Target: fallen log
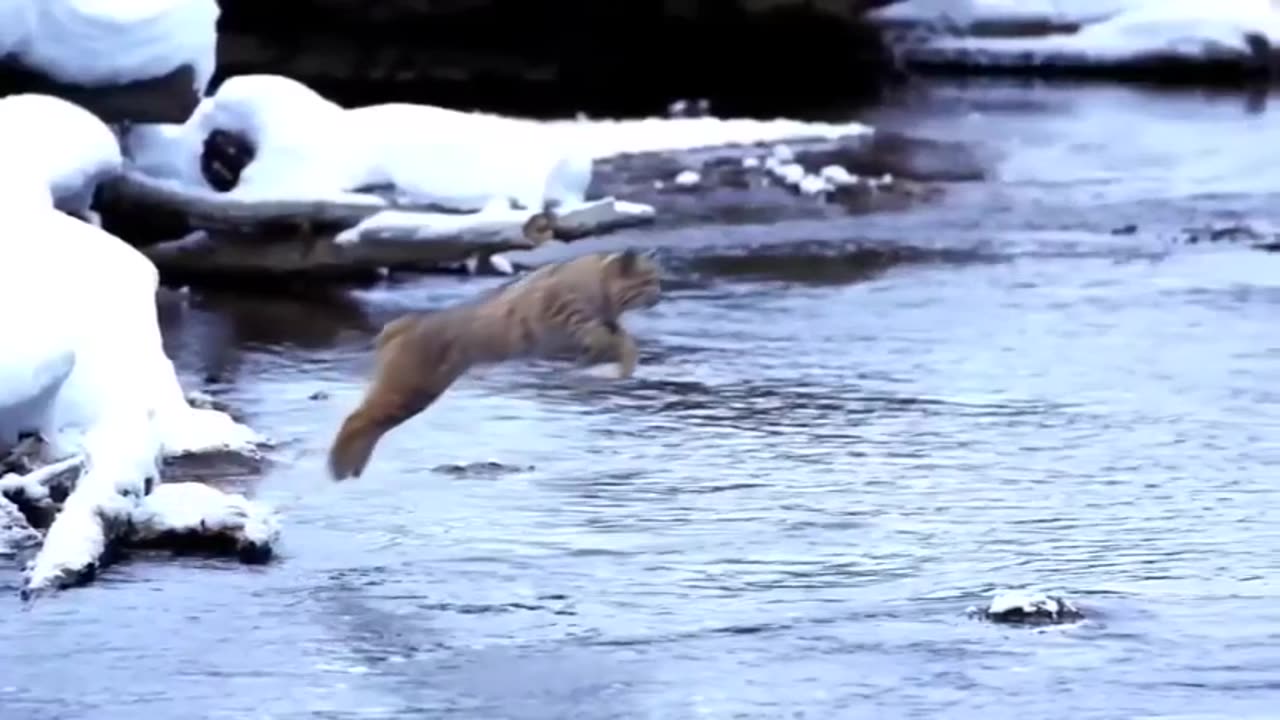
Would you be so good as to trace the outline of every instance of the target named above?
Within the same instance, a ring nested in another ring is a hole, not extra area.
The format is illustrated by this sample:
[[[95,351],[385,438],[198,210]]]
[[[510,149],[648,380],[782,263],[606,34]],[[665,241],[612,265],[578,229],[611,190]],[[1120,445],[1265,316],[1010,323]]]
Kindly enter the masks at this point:
[[[568,207],[533,212],[495,205],[478,212],[460,213],[422,205],[411,206],[369,193],[342,193],[327,199],[263,198],[183,186],[177,182],[126,171],[107,183],[110,192],[136,208],[153,208],[165,214],[183,216],[192,231],[179,238],[143,246],[139,249],[167,276],[204,276],[303,275],[317,277],[338,277],[366,274],[387,269],[428,269],[471,263],[505,251],[531,249],[552,237],[577,238],[654,221],[654,208],[609,197]]]
[[[82,584],[93,579],[112,542],[119,538],[129,516],[158,477],[158,453],[154,447],[150,418],[132,410],[121,412],[87,429],[82,443],[86,466],[48,528],[42,546],[25,570],[22,594],[27,598],[46,592]]]
[[[196,482],[163,483],[147,496],[131,516],[123,540],[127,546],[137,548],[162,548],[188,552],[209,552],[219,554],[234,554],[244,563],[265,563],[272,557],[280,531],[279,522],[274,512],[237,494],[226,494],[215,488]]]
[[[381,210],[394,206],[393,202],[371,193],[340,193],[331,198],[259,198],[251,195],[224,193],[183,184],[171,179],[152,177],[135,170],[127,169],[103,183],[104,191],[118,197],[120,201],[139,206],[179,212],[196,228],[242,230],[248,232],[259,230],[261,225],[337,226],[348,227]]]
[[[121,455],[96,461],[79,455],[37,468],[26,474],[10,473],[0,478],[0,556],[12,555],[34,548],[40,548],[26,568],[22,594],[25,599],[88,582],[114,554],[113,549],[159,549],[237,556],[241,562],[258,564],[270,561],[281,530],[275,512],[238,494],[230,494],[197,482],[156,483],[153,479],[121,480],[137,476],[120,472],[119,461],[132,462],[137,458]]]
[[[48,527],[65,500],[71,493],[85,467],[85,459],[81,454],[30,470],[25,474],[9,473],[0,478],[0,495],[21,509],[24,516],[40,527]]]
[[[38,546],[42,540],[38,531],[32,527],[18,505],[0,494],[0,557],[10,556]]]

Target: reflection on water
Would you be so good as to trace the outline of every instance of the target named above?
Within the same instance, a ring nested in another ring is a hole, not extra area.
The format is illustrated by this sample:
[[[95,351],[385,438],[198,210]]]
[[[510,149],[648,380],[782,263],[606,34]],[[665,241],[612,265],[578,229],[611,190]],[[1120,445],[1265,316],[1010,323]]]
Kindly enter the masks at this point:
[[[1279,698],[1276,489],[1280,436],[1280,257],[1229,244],[1184,246],[1167,241],[1183,224],[1257,215],[1268,189],[1260,124],[1280,122],[1227,105],[1110,91],[1029,94],[990,90],[955,111],[886,108],[884,115],[1001,147],[1009,177],[955,194],[932,210],[821,225],[788,223],[756,229],[770,245],[748,255],[730,252],[706,230],[666,238],[663,258],[674,278],[667,301],[627,320],[643,349],[638,376],[624,383],[548,362],[491,368],[467,377],[429,411],[387,436],[364,479],[332,485],[321,471],[327,440],[363,390],[370,337],[380,323],[409,307],[434,307],[502,280],[435,278],[323,302],[196,292],[164,309],[168,346],[193,387],[204,385],[284,444],[251,492],[281,507],[286,521],[281,560],[260,569],[206,560],[137,557],[76,592],[0,619],[0,704],[7,718],[309,718],[1270,717]],[[1094,618],[1079,626],[1036,632],[989,626],[963,616],[998,586],[1060,589]],[[1108,143],[1100,123],[1130,130],[1141,121],[1147,140]],[[1232,162],[1253,176],[1219,186]],[[798,254],[777,249],[786,240],[806,241]],[[505,467],[440,468],[493,460]]]

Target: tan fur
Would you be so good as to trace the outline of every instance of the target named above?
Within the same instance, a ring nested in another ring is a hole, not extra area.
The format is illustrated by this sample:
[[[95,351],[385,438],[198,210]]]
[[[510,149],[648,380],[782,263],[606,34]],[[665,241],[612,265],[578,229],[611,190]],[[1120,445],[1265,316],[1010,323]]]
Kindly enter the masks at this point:
[[[617,361],[620,379],[632,376],[637,362],[636,342],[618,322],[623,311],[653,306],[660,298],[659,267],[649,258],[629,250],[613,254],[595,253],[548,265],[470,301],[433,312],[407,314],[386,324],[375,340],[376,368],[362,403],[344,420],[329,453],[329,470],[335,481],[361,475],[382,435],[429,407],[471,367],[529,357],[544,357],[563,350],[576,350],[586,363]]]

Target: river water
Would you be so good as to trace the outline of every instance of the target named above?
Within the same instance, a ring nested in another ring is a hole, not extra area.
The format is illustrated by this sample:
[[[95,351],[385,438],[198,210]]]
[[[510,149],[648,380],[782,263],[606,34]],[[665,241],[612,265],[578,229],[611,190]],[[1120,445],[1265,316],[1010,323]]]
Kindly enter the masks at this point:
[[[363,389],[370,329],[402,310],[459,299],[498,280],[419,279],[326,302],[196,292],[163,312],[170,350],[193,387],[203,384],[281,444],[263,475],[222,479],[278,506],[286,523],[280,559],[264,567],[146,555],[109,569],[96,583],[22,609],[9,572],[0,579],[0,712],[4,720],[164,718],[481,718],[485,720],[683,718],[1272,718],[1280,701],[1280,533],[1276,527],[1280,454],[1280,257],[1236,243],[1182,243],[1187,226],[1266,221],[1280,198],[1280,115],[1244,98],[1086,87],[1028,88],[996,84],[933,87],[862,116],[878,125],[982,144],[997,160],[995,180],[954,186],[937,204],[903,213],[769,226],[771,260],[751,260],[714,247],[734,231],[677,229],[666,301],[628,319],[644,353],[637,377],[624,383],[557,365],[506,365],[467,377],[431,410],[387,437],[363,479],[335,485],[322,473],[324,447]],[[1002,587],[1056,590],[1080,603],[1090,620],[1045,631],[986,624],[964,614]],[[449,472],[436,466],[492,460],[505,467]],[[808,258],[789,258],[776,241],[804,241]],[[916,251],[870,256],[853,243]]]

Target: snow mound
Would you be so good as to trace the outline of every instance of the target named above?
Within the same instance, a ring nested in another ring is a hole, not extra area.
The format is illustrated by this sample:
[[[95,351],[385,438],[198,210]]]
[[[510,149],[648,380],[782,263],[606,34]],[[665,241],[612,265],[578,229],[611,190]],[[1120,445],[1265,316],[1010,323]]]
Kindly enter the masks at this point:
[[[0,150],[7,166],[4,174],[12,184],[30,185],[29,199],[5,198],[14,202],[44,204],[40,202],[46,188],[57,208],[82,214],[89,211],[95,187],[101,181],[118,173],[122,166],[121,150],[115,136],[97,117],[80,106],[50,96],[37,94],[20,94],[0,98],[0,126],[7,130],[0,138]]]
[[[194,66],[197,92],[203,93],[215,70],[216,25],[220,12],[217,0],[3,0],[0,4],[0,56],[11,55],[27,66],[41,71],[59,82],[94,86],[122,84],[161,76],[187,63]]]
[[[0,288],[8,307],[27,307],[31,313],[24,323],[41,326],[40,334],[24,339],[32,344],[18,355],[33,364],[24,370],[4,359],[3,377],[12,377],[24,372],[48,377],[66,364],[69,353],[75,360],[46,411],[51,414],[39,430],[67,454],[79,451],[78,436],[127,407],[148,418],[147,435],[154,435],[165,455],[217,450],[250,450],[258,435],[221,412],[189,407],[172,364],[162,349],[155,300],[159,277],[154,265],[135,249],[101,229],[50,209],[16,212],[10,219],[16,238],[31,237],[31,242],[8,241],[0,245],[0,265],[11,268],[32,267],[31,272],[15,272]],[[11,387],[0,389],[0,397],[21,394]]]
[[[31,145],[0,173],[0,199],[8,228],[0,244],[0,266],[8,270],[0,289],[0,305],[12,309],[5,322],[9,345],[0,361],[0,452],[7,452],[19,435],[36,432],[47,445],[46,461],[82,456],[85,470],[46,535],[44,545],[28,570],[28,587],[62,586],[92,575],[102,551],[158,476],[162,457],[217,450],[255,453],[261,436],[222,412],[190,407],[162,345],[155,302],[159,278],[154,264],[119,238],[51,207],[57,196],[104,174],[119,158],[102,145],[111,134],[91,115],[66,101],[28,96],[0,100],[0,136],[11,146]],[[45,158],[37,153],[49,142],[57,150]],[[75,162],[76,148],[84,152],[82,165]]]
[[[131,530],[128,535],[129,542],[139,544],[184,542],[204,546],[230,544],[241,558],[252,561],[261,561],[270,556],[280,535],[280,523],[273,510],[239,495],[226,494],[209,486],[192,482],[162,484],[143,500],[130,516]]]
[[[1178,60],[1194,63],[1233,61],[1243,63],[1266,62],[1260,55],[1280,40],[1280,9],[1268,0],[1222,0],[1214,4],[1195,0],[1137,0],[1100,2],[1093,13],[1080,13],[1069,18],[1083,25],[1075,32],[1023,37],[934,36],[919,46],[903,50],[910,61],[945,61],[974,66],[1095,66],[1137,63],[1152,60]],[[939,9],[935,22],[956,19],[960,31],[978,21],[1000,22],[1009,20],[993,7],[994,3],[969,2],[970,14],[956,18]],[[893,19],[892,6],[876,14],[879,19]],[[928,13],[914,1],[915,11],[922,19]],[[897,15],[907,17],[911,11],[902,8]],[[1047,13],[1047,17],[1068,18]]]
[[[624,153],[670,151],[730,144],[766,142],[795,137],[838,137],[872,132],[859,123],[812,123],[788,120],[689,118],[608,121],[574,120],[545,122],[423,105],[387,104],[345,110],[294,79],[273,75],[248,75],[229,78],[214,95],[206,99],[185,125],[135,125],[124,143],[131,166],[150,176],[175,179],[190,186],[211,189],[199,170],[204,140],[215,128],[241,134],[255,146],[257,153],[229,194],[268,199],[332,196],[373,186],[394,185],[404,201],[474,212],[511,200],[527,210],[540,210],[548,202],[572,206],[583,203],[596,159]]]
[[[181,126],[139,125],[126,137],[125,148],[133,167],[151,176],[176,179],[190,186],[211,189],[199,170],[204,140],[215,129],[240,134],[255,146],[255,155],[228,196],[266,200],[314,198],[339,199],[342,194],[373,186],[394,186],[403,201],[464,211],[479,211],[495,201],[513,199],[527,210],[540,211],[546,202],[581,202],[591,175],[591,159],[536,132],[536,123],[420,105],[388,104],[348,110],[341,108],[299,82],[277,75],[247,75],[230,78]]]

